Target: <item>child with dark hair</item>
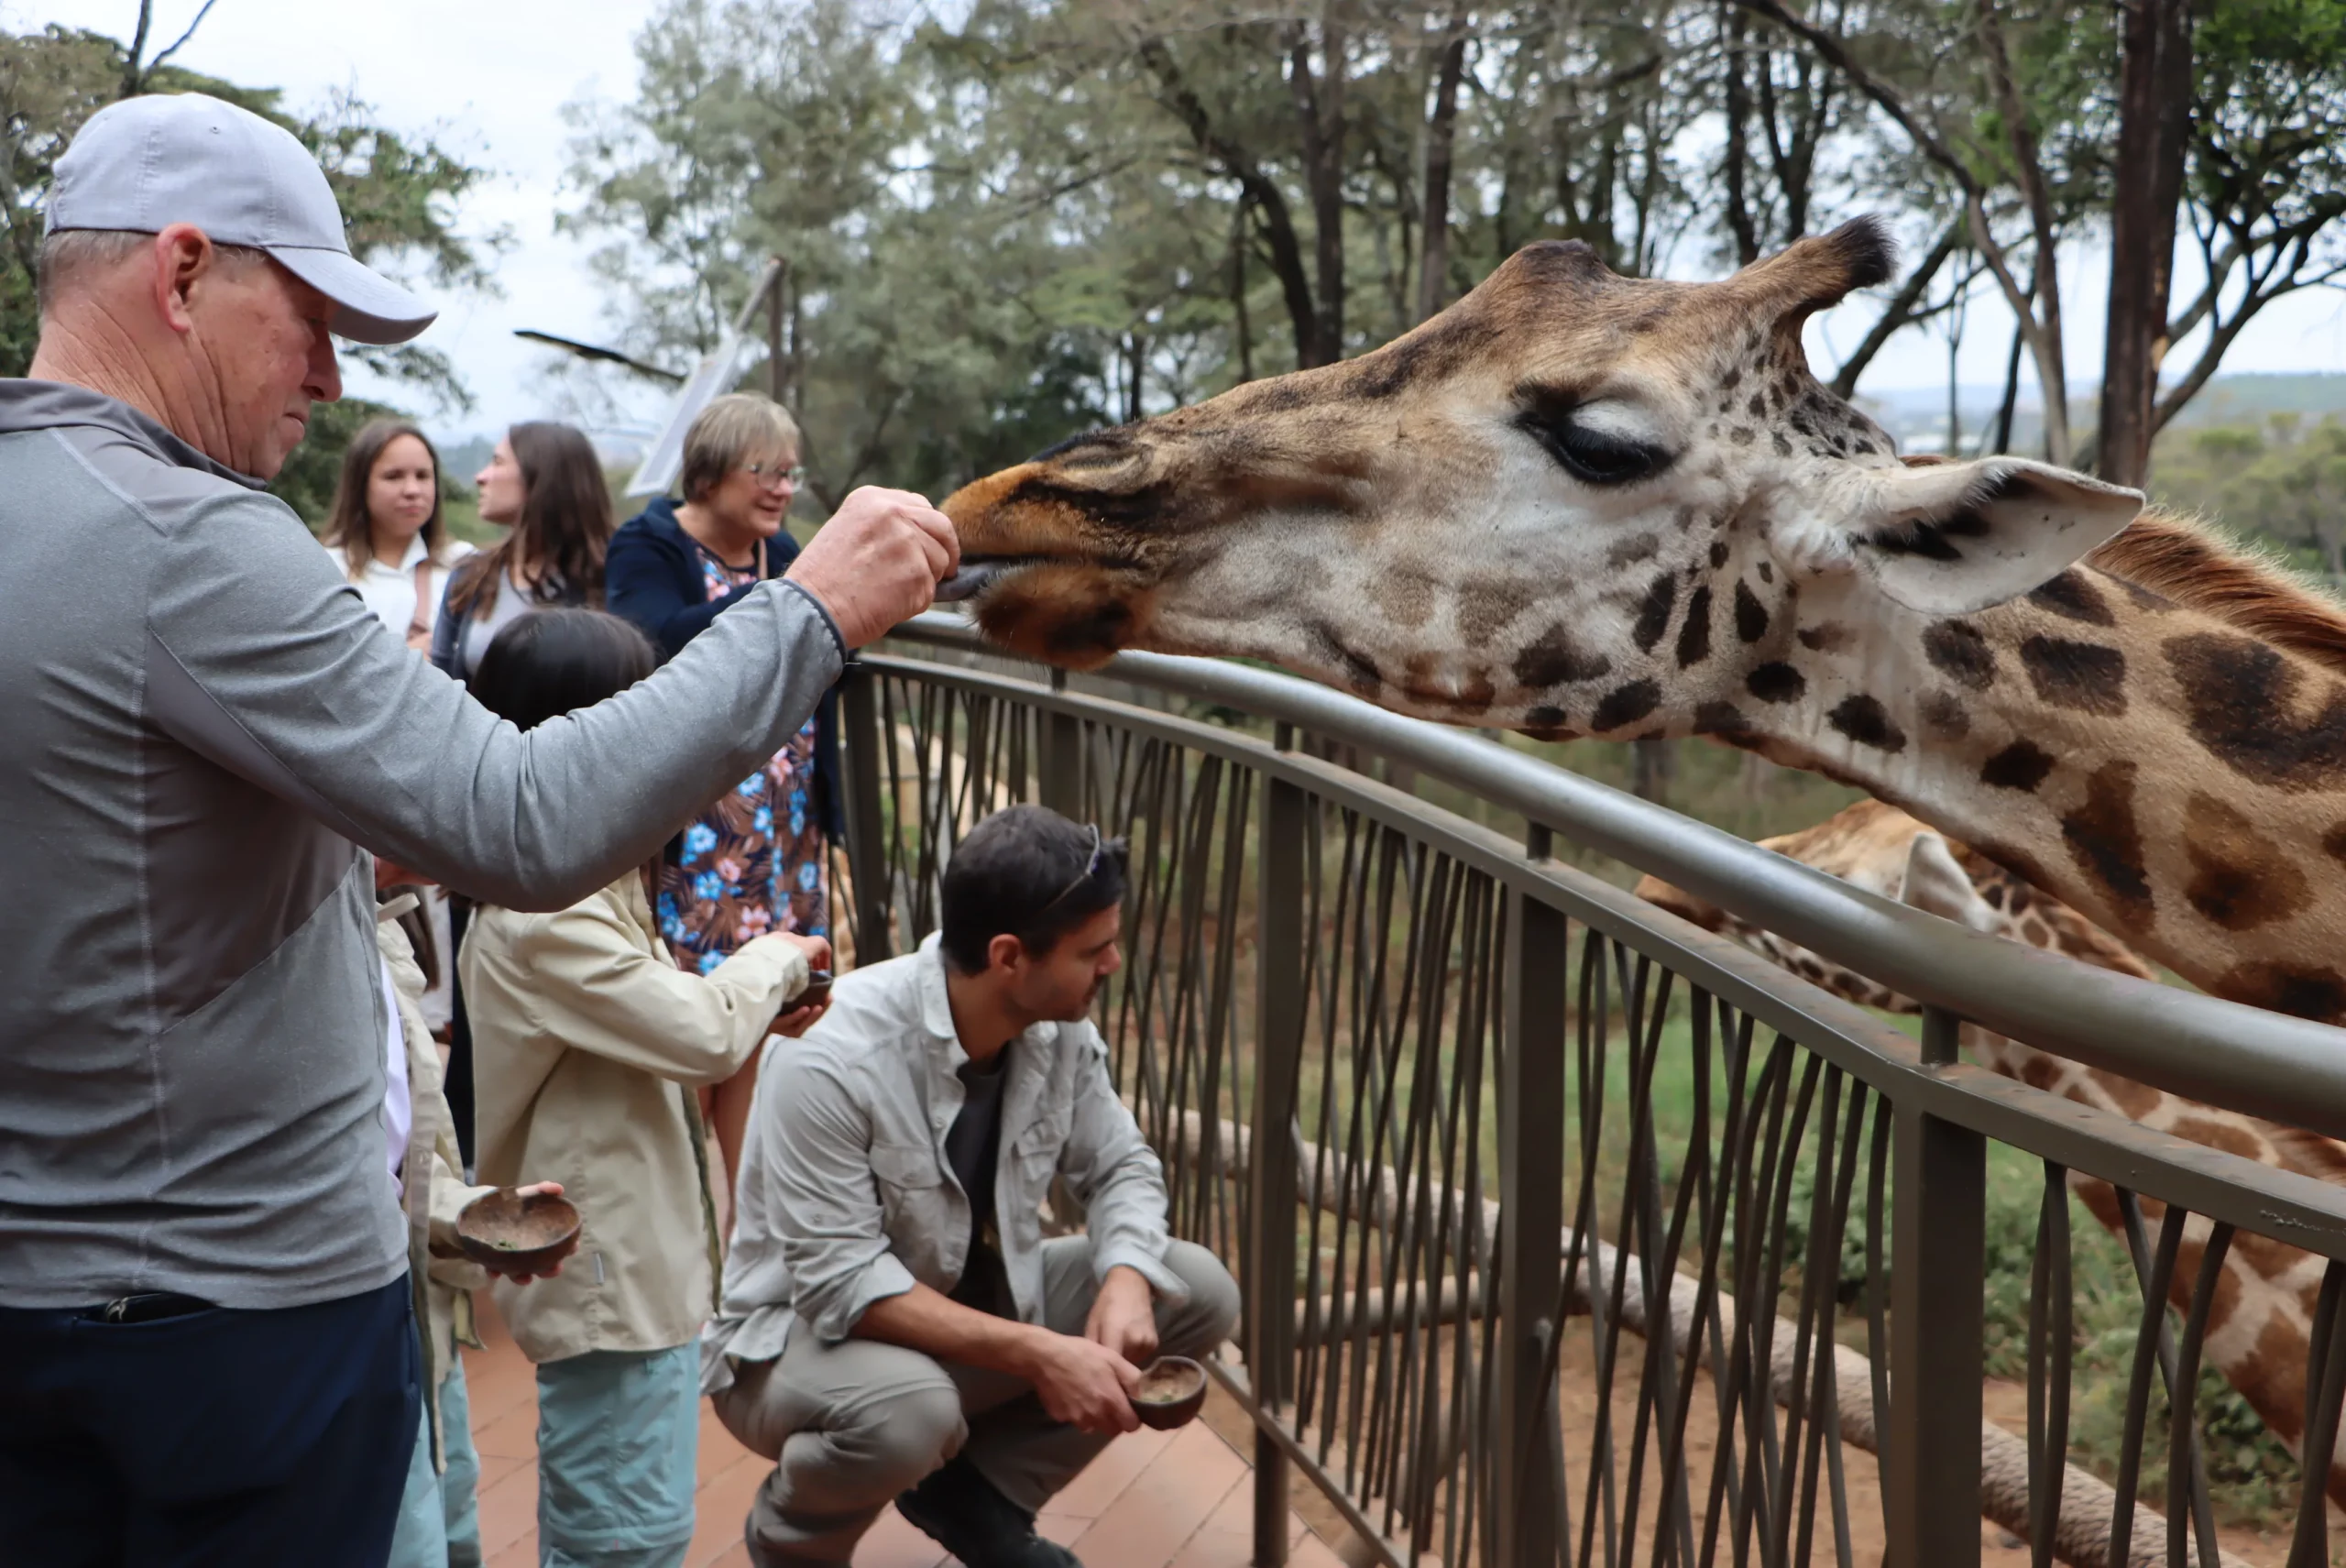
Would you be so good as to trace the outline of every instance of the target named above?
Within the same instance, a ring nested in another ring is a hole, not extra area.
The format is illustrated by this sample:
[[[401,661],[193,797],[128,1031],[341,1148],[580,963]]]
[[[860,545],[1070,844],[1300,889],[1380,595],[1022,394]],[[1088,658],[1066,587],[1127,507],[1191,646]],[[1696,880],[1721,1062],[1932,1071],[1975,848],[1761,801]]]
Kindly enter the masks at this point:
[[[1044,808],[1023,805],[983,820],[956,847],[941,882],[943,927],[915,953],[842,976],[823,1025],[766,1057],[747,1131],[721,1308],[704,1346],[704,1380],[720,1420],[748,1447],[777,1464],[753,1503],[747,1530],[751,1559],[763,1568],[850,1562],[858,1540],[890,1500],[969,1568],[1069,1568],[1074,1556],[1034,1530],[1036,1513],[1116,1434],[1138,1425],[1130,1401],[1142,1366],[1157,1354],[1211,1354],[1237,1318],[1236,1286],[1211,1252],[1168,1235],[1163,1173],[1111,1079],[1104,1041],[1087,1017],[1103,982],[1119,966],[1125,846]],[[1044,1240],[1037,1209],[1055,1178],[1085,1207],[1085,1234]]]
[[[538,1369],[541,1563],[664,1568],[681,1563],[694,1529],[699,1327],[713,1308],[716,1230],[696,1089],[732,1075],[772,1031],[800,1031],[820,1014],[820,1006],[784,1010],[830,956],[822,938],[773,934],[745,944],[705,976],[677,968],[660,940],[649,901],[657,866],[637,869],[569,909],[545,915],[480,906],[460,959],[477,1046],[479,1178],[502,1186],[530,1173],[560,1181],[583,1217],[578,1249],[560,1277],[522,1290],[491,1287],[501,1314]],[[652,648],[632,624],[598,611],[557,608],[518,619],[500,630],[483,653],[471,689],[486,706],[525,730],[607,698],[652,673]]]

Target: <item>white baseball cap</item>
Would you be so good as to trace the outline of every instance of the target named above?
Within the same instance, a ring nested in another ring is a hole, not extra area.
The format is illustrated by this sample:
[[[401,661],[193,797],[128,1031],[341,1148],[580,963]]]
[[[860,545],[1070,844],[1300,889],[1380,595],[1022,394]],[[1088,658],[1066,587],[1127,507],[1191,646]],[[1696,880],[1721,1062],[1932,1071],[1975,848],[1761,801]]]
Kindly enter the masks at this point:
[[[46,231],[102,230],[156,233],[175,223],[193,224],[216,243],[259,248],[339,306],[331,329],[345,338],[372,345],[405,342],[423,331],[438,313],[405,289],[360,264],[350,255],[340,211],[320,164],[291,132],[258,115],[208,95],[148,94],[113,104],[91,116],[56,164],[46,212]]]

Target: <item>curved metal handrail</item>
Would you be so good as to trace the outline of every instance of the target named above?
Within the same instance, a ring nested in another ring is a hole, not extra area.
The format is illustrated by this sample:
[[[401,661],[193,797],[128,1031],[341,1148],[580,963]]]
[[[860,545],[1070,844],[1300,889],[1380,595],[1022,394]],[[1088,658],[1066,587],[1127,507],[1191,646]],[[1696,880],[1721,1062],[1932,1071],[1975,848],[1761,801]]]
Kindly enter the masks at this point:
[[[1898,905],[1720,830],[1569,771],[1430,722],[1403,717],[1299,678],[1217,660],[1136,652],[1118,655],[1099,674],[1242,710],[1401,762],[1687,891],[1905,994],[2027,1044],[2216,1105],[2346,1139],[2346,1031],[2083,965]],[[902,625],[891,635],[909,642],[1009,658],[958,617],[931,612]]]

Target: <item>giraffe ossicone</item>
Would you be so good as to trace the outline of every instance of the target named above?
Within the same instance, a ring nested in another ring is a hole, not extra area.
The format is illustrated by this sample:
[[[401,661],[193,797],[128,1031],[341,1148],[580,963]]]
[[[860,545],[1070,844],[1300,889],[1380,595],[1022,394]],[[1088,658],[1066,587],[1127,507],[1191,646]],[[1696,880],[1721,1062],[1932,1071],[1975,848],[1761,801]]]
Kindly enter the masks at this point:
[[[1890,275],[1890,248],[1879,225],[1861,219],[1710,284],[1617,278],[1577,243],[1529,246],[1445,313],[1359,359],[1247,384],[1203,403],[1077,439],[963,488],[945,503],[980,583],[967,602],[994,641],[1064,665],[1093,665],[1122,648],[1260,658],[1417,716],[1562,739],[1705,736],[1866,788],[2051,892],[2215,994],[2336,1023],[2346,1005],[2346,613],[2185,524],[2140,514],[2141,494],[2022,458],[1905,464],[1881,430],[1813,378],[1800,340],[1812,313]]]

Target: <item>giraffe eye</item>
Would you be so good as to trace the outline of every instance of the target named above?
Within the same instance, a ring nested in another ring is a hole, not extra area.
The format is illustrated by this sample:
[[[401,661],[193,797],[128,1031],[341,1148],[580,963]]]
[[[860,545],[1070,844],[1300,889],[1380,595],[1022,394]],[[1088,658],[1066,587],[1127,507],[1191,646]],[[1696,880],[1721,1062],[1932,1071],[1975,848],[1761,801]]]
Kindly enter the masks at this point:
[[[1535,398],[1518,414],[1515,423],[1540,444],[1573,478],[1595,487],[1618,487],[1651,477],[1669,466],[1672,455],[1659,446],[1627,435],[1600,429],[1575,418],[1573,410],[1554,408],[1547,400]]]

